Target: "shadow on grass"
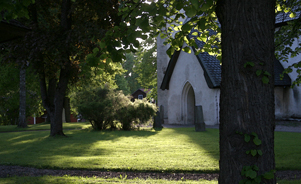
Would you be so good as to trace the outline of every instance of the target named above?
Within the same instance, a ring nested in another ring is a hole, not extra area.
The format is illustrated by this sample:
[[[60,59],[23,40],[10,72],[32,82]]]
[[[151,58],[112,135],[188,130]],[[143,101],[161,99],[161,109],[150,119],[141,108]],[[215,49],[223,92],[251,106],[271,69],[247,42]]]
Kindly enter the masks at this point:
[[[206,150],[209,156],[218,161],[220,157],[219,156],[219,130],[217,129],[207,128],[206,131],[201,132],[197,132],[196,133],[195,128],[173,128],[174,132],[181,135],[184,135],[190,138],[188,139],[195,144],[196,144],[201,148]]]
[[[94,131],[90,129],[83,130],[75,130],[65,131],[66,137],[49,137],[49,131],[33,131],[13,132],[2,134],[0,134],[0,138],[5,141],[0,142],[0,147],[4,149],[0,149],[0,164],[9,165],[33,166],[37,168],[57,168],[66,169],[66,168],[73,169],[67,166],[73,164],[75,169],[85,168],[84,164],[98,165],[105,161],[107,161],[101,157],[107,157],[112,153],[112,149],[110,149],[110,145],[120,139],[129,138],[143,138],[155,135],[158,132],[145,130],[135,131]],[[92,163],[97,160],[98,162]]]

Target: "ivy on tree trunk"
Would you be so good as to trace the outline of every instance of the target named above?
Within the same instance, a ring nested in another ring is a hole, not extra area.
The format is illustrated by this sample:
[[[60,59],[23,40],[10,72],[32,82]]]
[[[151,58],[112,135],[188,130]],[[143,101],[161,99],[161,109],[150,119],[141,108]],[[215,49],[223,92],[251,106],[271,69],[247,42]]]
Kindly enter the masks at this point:
[[[242,175],[241,171],[247,166],[255,166],[259,168],[256,172],[256,176],[263,175],[275,168],[274,143],[274,130],[275,126],[274,107],[274,34],[275,12],[275,1],[271,0],[255,0],[251,1],[231,0],[218,0],[216,11],[221,26],[222,36],[222,76],[220,102],[220,170],[219,183],[231,184],[238,183],[242,180],[251,180]],[[243,135],[248,135],[254,132],[262,142],[257,146],[246,142]],[[247,150],[258,149],[262,151],[262,155],[256,155],[246,154]],[[275,183],[275,177],[269,180],[261,176],[261,183]]]

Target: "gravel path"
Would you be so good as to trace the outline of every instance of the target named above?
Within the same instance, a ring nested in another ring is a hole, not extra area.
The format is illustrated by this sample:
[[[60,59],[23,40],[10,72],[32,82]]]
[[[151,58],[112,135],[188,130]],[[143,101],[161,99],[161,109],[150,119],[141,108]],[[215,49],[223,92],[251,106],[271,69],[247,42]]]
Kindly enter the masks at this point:
[[[14,166],[6,166],[0,165],[0,178],[15,176],[41,176],[45,175],[58,176],[62,176],[66,175],[73,176],[92,177],[95,176],[105,178],[117,178],[121,176],[127,176],[128,179],[141,178],[145,179],[149,178],[156,179],[179,180],[185,179],[188,180],[198,180],[202,179],[209,180],[218,180],[218,173],[167,173],[145,172],[119,172],[101,171],[79,170],[62,170],[42,169],[38,169],[30,167]],[[275,173],[278,179],[293,180],[301,180],[301,171],[279,171]]]

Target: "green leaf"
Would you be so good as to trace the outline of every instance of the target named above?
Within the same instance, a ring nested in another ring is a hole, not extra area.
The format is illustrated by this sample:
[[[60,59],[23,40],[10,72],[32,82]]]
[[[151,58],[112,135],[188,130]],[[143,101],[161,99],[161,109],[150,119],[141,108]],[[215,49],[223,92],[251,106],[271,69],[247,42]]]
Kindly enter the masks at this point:
[[[257,175],[258,174],[254,171],[250,169],[251,170],[247,170],[246,173],[246,177],[248,177],[252,179],[254,179]]]
[[[263,154],[261,150],[257,150],[257,153],[261,156]]]
[[[257,150],[251,150],[251,154],[252,156],[256,156],[257,152]]]
[[[296,14],[295,13],[291,13],[289,16],[291,17],[289,18],[295,18],[296,16]]]
[[[259,171],[259,167],[255,165],[253,165],[252,169],[256,171]]]
[[[103,40],[102,42],[98,42],[99,47],[101,48],[105,48],[106,46],[106,44]]]
[[[268,84],[269,82],[269,78],[267,76],[263,76],[262,78],[262,82],[265,84]]]
[[[189,7],[184,8],[186,15],[191,18],[195,16],[197,12],[197,11],[193,6],[189,6]]]
[[[191,51],[190,47],[184,47],[182,50],[185,52],[190,54],[191,52]]]
[[[204,30],[206,29],[206,22],[207,22],[205,18],[201,18],[197,23],[199,29]]]
[[[270,76],[272,75],[268,72],[266,71],[265,70],[264,75],[269,76]]]
[[[193,26],[194,25],[191,25],[188,23],[184,24],[182,27],[182,31],[187,32],[191,30]]]
[[[96,48],[94,48],[92,52],[95,54],[99,52],[99,50],[96,46]]]
[[[244,138],[245,142],[249,142],[251,137],[249,136],[251,135],[245,134],[244,133]]]
[[[253,180],[257,183],[261,183],[261,177],[257,177]]]
[[[248,65],[249,66],[253,67],[255,64],[252,62],[246,62],[244,65],[245,69]]]
[[[257,70],[256,73],[257,76],[260,76],[262,72],[262,70]]]
[[[195,9],[198,9],[200,5],[199,4],[199,0],[191,0],[191,2]]]
[[[254,144],[258,146],[261,145],[262,141],[257,137],[256,136],[253,140]]]
[[[264,178],[270,180],[268,179],[273,179],[274,177],[274,172],[270,172],[272,171],[265,173],[263,176]]]
[[[192,34],[193,36],[197,36],[198,34],[198,32],[193,32]]]
[[[204,11],[203,12],[208,10],[213,4],[213,0],[207,0],[206,3],[204,2],[200,9],[202,10],[200,11]]]

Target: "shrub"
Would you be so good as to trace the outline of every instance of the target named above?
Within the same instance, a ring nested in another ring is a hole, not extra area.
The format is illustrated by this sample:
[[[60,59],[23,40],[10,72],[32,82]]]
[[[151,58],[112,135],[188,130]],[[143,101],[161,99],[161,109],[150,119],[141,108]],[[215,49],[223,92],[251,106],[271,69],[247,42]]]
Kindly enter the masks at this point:
[[[111,128],[116,128],[116,120],[120,121],[123,130],[128,130],[132,129],[135,124],[147,122],[151,117],[155,115],[156,110],[156,106],[150,103],[145,100],[136,100],[135,102],[131,102],[129,97],[125,96],[121,91],[115,91],[106,87],[101,87],[95,88],[92,87],[76,93],[76,96],[73,97],[72,103],[77,109],[78,113],[82,115],[83,118],[89,120],[93,128],[97,130],[101,130]]]
[[[141,100],[134,100],[136,101],[130,103],[119,110],[118,114],[118,118],[120,121],[122,125],[123,130],[129,130],[133,128],[133,125],[142,124],[144,124],[155,115],[156,110],[157,112],[157,108],[154,104],[150,103],[145,99]]]
[[[83,118],[89,120],[89,121],[94,129],[98,130],[102,130],[107,128],[111,125],[112,121],[111,120],[113,115],[112,110],[113,104],[110,98],[108,98],[109,96],[110,90],[107,88],[97,88],[89,87],[77,93],[76,94],[72,101],[73,105],[77,107],[77,109],[78,113],[82,115]]]

